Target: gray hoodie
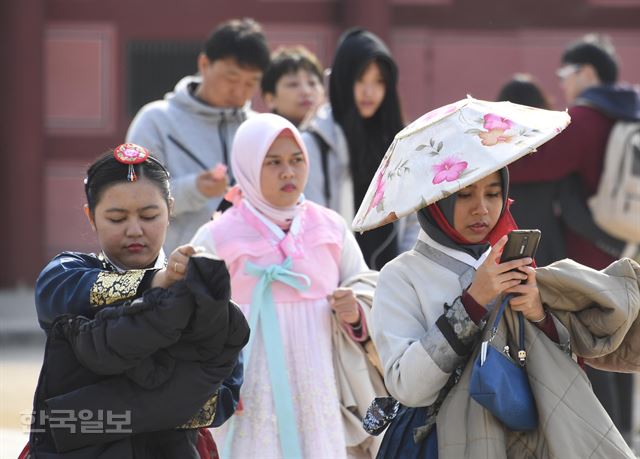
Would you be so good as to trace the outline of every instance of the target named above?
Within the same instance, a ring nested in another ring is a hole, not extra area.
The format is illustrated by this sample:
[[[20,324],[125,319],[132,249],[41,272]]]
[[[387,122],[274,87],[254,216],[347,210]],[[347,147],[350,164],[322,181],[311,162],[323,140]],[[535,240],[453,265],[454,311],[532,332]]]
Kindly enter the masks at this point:
[[[334,120],[330,105],[326,104],[319,108],[302,133],[302,137],[309,155],[309,178],[304,192],[306,198],[310,200],[332,209],[341,214],[350,225],[355,213],[353,202],[353,186],[349,164],[348,148],[345,136],[341,128]],[[331,195],[329,202],[325,196],[324,184],[325,180],[321,157],[321,148],[312,132],[320,136],[328,146],[327,159],[328,184]]]
[[[201,101],[194,96],[194,91],[201,82],[201,78],[197,76],[187,76],[178,82],[173,92],[167,94],[164,99],[152,102],[144,106],[133,119],[126,136],[126,141],[135,143],[145,147],[166,166],[171,175],[171,188],[175,203],[173,211],[173,218],[169,227],[164,248],[168,254],[179,245],[188,243],[201,225],[210,220],[223,197],[208,198],[201,194],[196,187],[196,176],[204,170],[204,166],[209,169],[220,163],[230,164],[231,143],[238,127],[252,112],[248,102],[243,108],[215,108]],[[186,148],[196,159],[192,158],[185,151]]]

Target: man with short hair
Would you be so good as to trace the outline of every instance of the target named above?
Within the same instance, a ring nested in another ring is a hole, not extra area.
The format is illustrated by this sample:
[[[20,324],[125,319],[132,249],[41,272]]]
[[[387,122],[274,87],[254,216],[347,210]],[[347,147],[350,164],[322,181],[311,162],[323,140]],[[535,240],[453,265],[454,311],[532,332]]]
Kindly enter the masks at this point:
[[[172,213],[173,219],[169,228],[164,249],[168,253],[179,245],[188,243],[199,227],[210,219],[220,204],[233,171],[228,169],[228,177],[220,164],[230,166],[229,152],[236,129],[251,113],[250,100],[259,88],[262,75],[270,63],[269,49],[260,25],[252,19],[236,19],[221,24],[213,31],[205,43],[197,61],[199,75],[185,77],[178,82],[173,92],[167,94],[163,100],[155,101],[143,106],[132,122],[126,136],[127,141],[144,146],[167,167],[171,175],[171,187],[175,202]]]
[[[570,107],[571,124],[560,134],[542,146],[525,161],[517,161],[509,166],[512,183],[528,183],[546,181],[560,181],[569,177],[576,179],[584,192],[583,201],[596,193],[603,169],[604,158],[611,129],[617,120],[640,120],[640,95],[632,86],[616,84],[618,76],[617,58],[612,45],[606,37],[595,35],[588,35],[566,47],[562,57],[562,67],[557,71],[566,100]],[[581,263],[596,269],[603,269],[622,255],[625,248],[624,242],[602,236],[587,234],[582,226],[595,224],[592,220],[583,224],[564,220],[568,226],[565,237],[567,256]],[[551,201],[539,204],[551,206]]]
[[[635,121],[640,120],[640,94],[632,86],[618,84],[618,62],[613,46],[607,37],[590,34],[567,46],[562,57],[562,65],[557,72],[566,100],[570,107],[571,124],[560,134],[542,146],[525,161],[517,161],[509,166],[512,183],[556,182],[559,187],[558,202],[539,201],[539,206],[553,206],[559,203],[565,226],[566,253],[568,257],[595,269],[603,269],[620,257],[637,255],[627,250],[635,245],[617,239],[605,233],[596,226],[587,207],[587,200],[596,193],[602,172],[609,135],[616,121],[620,120]],[[587,367],[594,391],[623,435],[630,441],[633,385],[631,375],[607,373]]]

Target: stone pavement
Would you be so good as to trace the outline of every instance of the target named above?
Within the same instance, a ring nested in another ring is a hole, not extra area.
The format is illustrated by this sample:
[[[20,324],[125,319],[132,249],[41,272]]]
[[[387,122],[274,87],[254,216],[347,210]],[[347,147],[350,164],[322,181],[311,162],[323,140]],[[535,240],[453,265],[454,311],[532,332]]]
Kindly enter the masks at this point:
[[[6,429],[0,428],[0,459],[16,459],[28,441],[28,434],[18,430]]]
[[[0,290],[0,455],[0,459],[15,459],[28,440],[28,426],[22,425],[26,422],[23,414],[31,412],[33,395],[41,366],[45,340],[44,333],[38,326],[34,303],[33,289],[20,288],[11,290]]]
[[[23,288],[10,289],[0,290],[0,345],[9,344],[27,340],[37,339],[43,336],[43,332],[38,325],[34,302],[34,293],[33,289]]]

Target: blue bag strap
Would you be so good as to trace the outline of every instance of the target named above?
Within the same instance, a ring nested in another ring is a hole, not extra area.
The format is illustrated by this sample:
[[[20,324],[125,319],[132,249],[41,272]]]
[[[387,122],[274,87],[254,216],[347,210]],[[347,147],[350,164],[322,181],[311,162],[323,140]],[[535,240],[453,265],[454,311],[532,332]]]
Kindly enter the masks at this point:
[[[418,240],[413,248],[419,253],[439,265],[453,272],[458,275],[460,284],[464,290],[470,285],[475,276],[475,269],[471,266],[425,243],[424,241]],[[524,328],[524,317],[521,312],[517,313],[519,324],[519,342],[518,357],[520,364],[524,366],[526,359]],[[493,324],[489,341],[496,335],[498,325],[506,307],[513,294],[507,294],[503,299]]]
[[[521,366],[524,366],[526,361],[525,338],[525,334],[524,317],[522,313],[518,311],[517,315],[519,323],[519,338],[518,359]],[[504,296],[499,308],[492,327],[489,342],[493,339],[497,333],[497,329],[506,307],[513,295],[514,294],[508,294]]]

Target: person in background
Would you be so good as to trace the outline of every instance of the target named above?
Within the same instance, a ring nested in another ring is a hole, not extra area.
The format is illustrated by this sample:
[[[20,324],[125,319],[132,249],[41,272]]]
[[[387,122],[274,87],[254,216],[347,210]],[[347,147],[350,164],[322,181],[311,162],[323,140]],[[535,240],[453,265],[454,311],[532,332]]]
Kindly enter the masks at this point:
[[[322,106],[306,127],[303,137],[309,153],[310,177],[304,194],[307,198],[339,212],[347,221],[351,222],[385,153],[397,132],[404,128],[397,88],[398,74],[397,66],[385,44],[374,34],[364,29],[350,29],[342,35],[333,59],[329,81],[329,104]],[[379,269],[399,253],[401,244],[405,250],[415,242],[418,228],[417,221],[409,226],[404,218],[401,223],[385,226],[363,234],[355,234],[369,268]]]
[[[613,46],[608,37],[590,34],[568,45],[561,58],[561,67],[557,71],[569,110],[572,122],[561,134],[542,146],[525,161],[517,161],[510,168],[513,183],[529,185],[550,182],[583,190],[581,206],[586,207],[587,200],[596,193],[602,172],[607,143],[614,123],[618,120],[640,121],[640,93],[631,86],[618,83],[618,59]],[[563,219],[568,223],[565,227],[566,256],[582,264],[600,270],[625,254],[626,242],[590,234],[584,230],[596,226],[591,217],[586,223],[577,217],[569,217],[568,213],[579,207],[561,204]],[[623,435],[629,440],[631,432],[633,383],[631,375],[607,373],[587,367],[587,372],[592,382],[594,391]],[[550,201],[540,202],[537,206],[552,206]],[[561,196],[571,196],[570,192],[560,192]]]
[[[316,56],[303,46],[281,47],[271,55],[271,62],[264,74],[261,81],[262,96],[270,111],[287,119],[297,127],[314,114],[316,109],[325,101],[325,94],[322,67]]]
[[[609,249],[615,256],[620,256],[627,243],[606,233],[595,224],[584,197],[585,191],[578,177],[573,175],[557,181],[549,181],[529,183],[519,183],[512,185],[510,195],[515,201],[512,212],[519,226],[523,228],[539,228],[544,236],[540,241],[536,255],[537,266],[544,266],[566,257],[565,236],[565,227],[584,235]],[[528,74],[517,74],[500,89],[496,101],[506,101],[551,110],[552,105],[547,96],[532,76]],[[528,156],[520,160],[526,164],[533,159]]]
[[[43,366],[34,398],[34,413],[48,412],[52,416],[33,426],[30,438],[31,457],[95,457],[120,459],[159,458],[200,458],[197,449],[209,433],[205,427],[221,425],[232,415],[238,401],[244,372],[239,353],[248,339],[249,328],[240,311],[228,301],[228,274],[222,265],[218,283],[200,287],[200,300],[207,310],[195,309],[185,293],[184,280],[196,249],[188,245],[179,246],[166,258],[162,248],[173,203],[169,186],[169,172],[141,146],[125,144],[102,155],[89,167],[85,181],[86,198],[85,213],[96,235],[101,252],[97,254],[63,252],[48,263],[36,281],[35,298],[38,320],[48,337]],[[212,324],[212,316],[228,308],[224,321]],[[227,291],[209,303],[206,291]],[[54,414],[71,412],[71,417],[56,418]],[[191,346],[196,343],[202,347],[197,351]]]
[[[566,253],[563,230],[559,214],[557,200],[557,182],[537,182],[535,183],[522,183],[512,184],[510,191],[510,196],[514,201],[511,211],[519,227],[527,229],[540,229],[543,236],[540,240],[536,254],[536,265],[543,266],[566,257]],[[552,110],[552,104],[538,83],[531,75],[519,73],[515,75],[501,87],[496,98],[497,101],[506,101],[538,108]],[[530,157],[520,159],[521,163],[529,161]]]
[[[206,40],[197,61],[198,75],[185,77],[178,82],[173,92],[167,94],[163,100],[151,102],[140,109],[128,129],[126,140],[147,148],[165,165],[171,174],[171,184],[175,201],[172,224],[169,228],[164,248],[168,252],[189,241],[199,226],[209,220],[221,203],[229,182],[233,180],[233,172],[226,169],[230,165],[229,151],[234,134],[239,125],[253,113],[249,102],[259,88],[261,76],[270,63],[269,49],[260,25],[252,19],[234,19],[219,25]]]

